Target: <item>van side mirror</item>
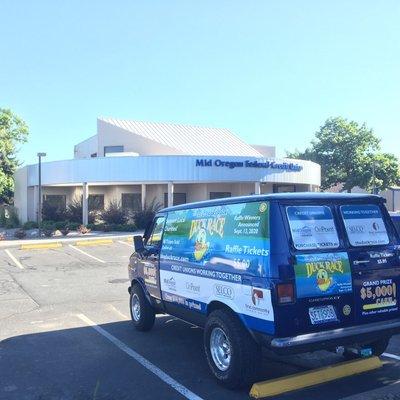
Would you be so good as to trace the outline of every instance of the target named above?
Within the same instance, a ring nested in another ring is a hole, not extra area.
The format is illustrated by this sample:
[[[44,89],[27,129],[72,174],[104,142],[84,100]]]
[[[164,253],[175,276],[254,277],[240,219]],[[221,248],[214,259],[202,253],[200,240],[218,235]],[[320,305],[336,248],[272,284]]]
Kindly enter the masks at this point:
[[[144,246],[143,239],[141,235],[134,235],[133,238],[134,250],[139,253],[143,252],[145,248]]]

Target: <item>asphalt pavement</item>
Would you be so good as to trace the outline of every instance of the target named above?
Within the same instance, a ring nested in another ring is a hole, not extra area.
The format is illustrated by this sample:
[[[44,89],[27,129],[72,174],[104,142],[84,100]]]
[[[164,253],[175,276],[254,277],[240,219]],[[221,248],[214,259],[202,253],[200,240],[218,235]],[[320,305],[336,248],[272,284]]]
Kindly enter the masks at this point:
[[[209,373],[202,346],[202,330],[168,315],[158,316],[153,330],[147,333],[135,332],[129,318],[127,264],[132,248],[131,243],[121,240],[110,244],[79,247],[70,243],[58,248],[21,250],[14,248],[0,250],[0,400],[46,400],[50,399],[81,400],[156,399],[248,399],[249,387],[239,391],[230,391],[218,385]],[[276,397],[288,400],[313,399],[317,400],[344,399],[348,400],[369,399],[400,399],[399,375],[400,359],[400,337],[393,337],[381,369],[300,391]],[[340,356],[326,352],[280,357],[264,352],[263,379],[275,378],[343,361]]]

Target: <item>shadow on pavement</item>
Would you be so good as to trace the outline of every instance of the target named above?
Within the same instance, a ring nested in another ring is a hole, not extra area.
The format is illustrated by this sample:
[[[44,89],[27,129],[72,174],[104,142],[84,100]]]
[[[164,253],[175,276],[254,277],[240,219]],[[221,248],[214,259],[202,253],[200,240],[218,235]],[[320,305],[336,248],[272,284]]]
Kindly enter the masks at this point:
[[[182,396],[88,325],[75,328],[24,335],[8,338],[0,343],[0,400],[45,400],[52,399],[75,400],[182,399]],[[248,390],[232,392],[220,387],[210,375],[203,351],[202,338],[202,330],[191,326],[168,315],[157,319],[154,329],[147,333],[136,332],[129,321],[125,321],[103,324],[99,326],[134,350],[196,394],[206,399],[248,399]],[[346,379],[316,388],[284,396],[285,399],[336,399],[391,383],[398,379],[398,370],[394,363],[388,363],[379,371]],[[311,354],[279,358],[270,354],[264,357],[263,375],[265,379],[277,377],[302,371],[342,360],[337,356],[322,352]]]

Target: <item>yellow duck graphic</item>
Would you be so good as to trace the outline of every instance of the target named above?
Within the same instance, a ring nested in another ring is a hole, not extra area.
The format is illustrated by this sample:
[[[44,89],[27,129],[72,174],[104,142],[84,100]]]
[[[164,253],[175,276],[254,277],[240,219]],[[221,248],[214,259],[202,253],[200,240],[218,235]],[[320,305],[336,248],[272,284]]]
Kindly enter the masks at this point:
[[[207,236],[204,228],[201,228],[198,233],[196,237],[195,243],[195,247],[194,256],[197,261],[201,260],[208,249],[209,245],[206,241]]]
[[[328,275],[328,272],[324,269],[319,269],[316,276],[317,280],[317,284],[319,288],[321,291],[325,291],[331,286],[332,282],[332,277],[331,279]]]

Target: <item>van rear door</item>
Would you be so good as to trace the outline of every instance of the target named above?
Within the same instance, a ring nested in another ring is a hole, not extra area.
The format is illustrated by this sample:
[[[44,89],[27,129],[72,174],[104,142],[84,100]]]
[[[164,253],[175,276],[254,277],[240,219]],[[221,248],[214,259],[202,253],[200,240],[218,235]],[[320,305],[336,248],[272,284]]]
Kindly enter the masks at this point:
[[[336,215],[336,204],[312,204],[292,203],[283,207],[287,218],[289,234],[292,244],[294,281],[296,288],[296,303],[290,306],[280,306],[283,322],[289,317],[297,326],[288,326],[285,334],[303,333],[335,328],[354,324],[354,307],[353,284],[351,266]]]
[[[382,203],[372,204],[344,204],[339,207],[348,242],[348,254],[352,269],[354,302],[355,306],[355,323],[360,324],[399,317],[400,266],[397,248],[394,242],[394,233],[387,213]]]

